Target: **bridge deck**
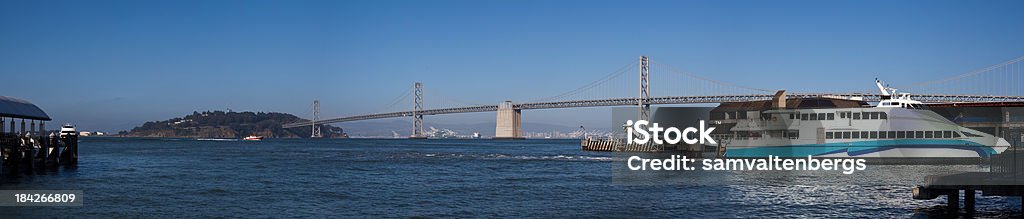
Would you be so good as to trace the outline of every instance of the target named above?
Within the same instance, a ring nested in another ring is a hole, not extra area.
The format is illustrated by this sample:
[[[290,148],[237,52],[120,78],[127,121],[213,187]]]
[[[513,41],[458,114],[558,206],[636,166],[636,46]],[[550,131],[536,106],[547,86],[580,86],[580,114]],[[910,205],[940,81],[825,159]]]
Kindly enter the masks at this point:
[[[609,99],[541,102],[515,104],[514,108],[522,110],[539,109],[570,108],[612,106],[624,106],[637,105],[638,98],[613,98]],[[710,103],[739,102],[769,100],[774,96],[770,94],[752,94],[748,95],[686,96],[651,97],[650,104],[687,104]],[[989,102],[1011,102],[1024,101],[1024,96],[1002,96],[966,95],[917,94],[912,94],[910,98],[928,103],[966,103]],[[376,119],[403,117],[411,117],[414,111],[402,111],[335,118],[316,121],[317,124],[325,124]],[[498,105],[476,106],[421,110],[420,115],[432,115],[479,112],[497,111]],[[873,94],[789,94],[786,98],[817,98],[821,97],[844,98],[860,98],[865,101],[879,101],[883,95]],[[302,122],[284,124],[283,128],[293,128],[313,125],[311,120]]]

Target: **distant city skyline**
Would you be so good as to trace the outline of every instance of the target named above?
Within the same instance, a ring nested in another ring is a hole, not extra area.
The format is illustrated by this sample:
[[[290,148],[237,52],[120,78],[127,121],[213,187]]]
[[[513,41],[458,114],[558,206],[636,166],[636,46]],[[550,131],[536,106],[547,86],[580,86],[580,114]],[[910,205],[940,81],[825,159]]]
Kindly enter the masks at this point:
[[[0,95],[23,98],[41,106],[57,123],[72,122],[83,130],[115,133],[144,123],[188,115],[194,111],[220,110],[282,112],[310,118],[309,105],[315,98],[321,101],[323,118],[377,112],[419,80],[432,91],[470,103],[496,104],[503,100],[526,101],[562,93],[588,83],[642,56],[710,78],[751,87],[798,90],[868,90],[877,76],[896,86],[957,75],[1024,55],[1023,15],[1016,10],[1024,6],[1022,1],[878,1],[838,2],[804,1],[656,1],[640,3],[624,1],[111,1],[1,1],[0,11],[0,74],[4,77]],[[533,110],[523,114],[526,122],[546,121],[568,126],[606,126],[612,110],[608,108]],[[425,119],[450,124],[471,124],[494,120],[494,113],[430,116]],[[411,104],[401,103],[391,109],[411,108]]]

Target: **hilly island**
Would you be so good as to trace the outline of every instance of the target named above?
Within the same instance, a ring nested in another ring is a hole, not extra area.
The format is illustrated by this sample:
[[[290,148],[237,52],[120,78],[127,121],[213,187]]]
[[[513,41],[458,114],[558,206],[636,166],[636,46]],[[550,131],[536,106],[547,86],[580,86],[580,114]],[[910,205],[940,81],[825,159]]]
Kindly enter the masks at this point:
[[[155,121],[147,122],[126,132],[122,132],[119,136],[130,137],[159,137],[182,138],[240,138],[250,135],[256,135],[271,138],[307,138],[311,136],[312,130],[308,128],[284,129],[281,125],[294,122],[309,121],[290,114],[273,112],[239,112],[207,111],[205,112],[194,112],[187,116],[161,121]],[[346,137],[342,128],[322,124],[321,129],[322,136],[326,138],[339,138]]]

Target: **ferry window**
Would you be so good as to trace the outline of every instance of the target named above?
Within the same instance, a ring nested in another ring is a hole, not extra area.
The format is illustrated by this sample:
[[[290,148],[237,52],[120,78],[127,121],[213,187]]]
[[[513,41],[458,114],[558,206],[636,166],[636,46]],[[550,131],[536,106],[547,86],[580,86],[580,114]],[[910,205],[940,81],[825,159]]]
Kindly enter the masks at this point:
[[[887,138],[896,138],[896,131],[888,131],[888,135],[889,137]]]
[[[943,137],[946,138],[952,138],[952,131],[943,131]]]
[[[915,136],[915,138],[923,138],[924,136],[924,131],[916,131]]]
[[[931,131],[924,131],[925,137],[926,138],[934,138],[933,132]]]
[[[887,133],[886,131],[883,131],[879,132],[879,137],[880,139],[884,139],[888,138]]]
[[[870,133],[870,137],[868,137],[872,139],[876,139],[880,136],[878,136],[878,132],[876,131],[872,131]]]
[[[809,116],[808,114],[800,114],[801,118],[801,120],[808,120]]]
[[[851,132],[842,132],[843,136],[841,137],[844,139],[850,139],[851,137]]]
[[[826,132],[826,134],[825,138],[828,139],[833,139],[833,134],[834,136],[833,132]]]
[[[826,120],[826,114],[824,113],[818,113],[818,116],[819,120]]]
[[[984,137],[982,136],[974,133],[966,132],[967,131],[963,132],[964,136],[969,137]]]
[[[887,113],[885,112],[880,112],[879,118],[882,119],[887,119]]]
[[[790,120],[795,119],[795,114],[789,114],[789,119],[792,119]]]
[[[861,133],[861,137],[864,138],[868,138],[869,136],[869,132],[867,131],[862,131]]]
[[[834,120],[834,113],[828,113],[826,114],[827,116],[827,120]]]
[[[858,111],[858,113],[853,113],[852,116],[853,114],[852,118],[855,120],[859,120],[861,119],[861,115]]]
[[[897,131],[897,138],[903,139],[901,138],[906,138],[906,132],[904,131]]]
[[[955,132],[952,132],[954,138],[958,138],[962,137],[959,133],[954,131]]]
[[[797,139],[799,136],[799,131],[797,130],[788,130],[782,134],[786,137],[790,139]]]
[[[817,114],[812,113],[811,115],[810,113],[810,120],[818,120],[818,118]]]
[[[841,119],[846,118],[847,118],[846,113],[847,112],[839,112],[840,117]]]
[[[860,132],[852,132],[852,137],[853,139],[857,139],[860,138]]]
[[[878,119],[879,117],[878,112],[872,112],[870,113],[871,119]]]

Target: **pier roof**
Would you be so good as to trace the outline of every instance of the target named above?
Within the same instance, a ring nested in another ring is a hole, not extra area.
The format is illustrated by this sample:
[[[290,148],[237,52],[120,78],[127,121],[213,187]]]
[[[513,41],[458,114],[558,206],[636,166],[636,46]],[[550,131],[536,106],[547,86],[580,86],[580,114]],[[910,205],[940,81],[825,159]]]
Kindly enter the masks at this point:
[[[0,96],[0,117],[6,117],[28,119],[48,121],[51,119],[44,111],[35,105],[25,100],[17,98],[5,96]]]

